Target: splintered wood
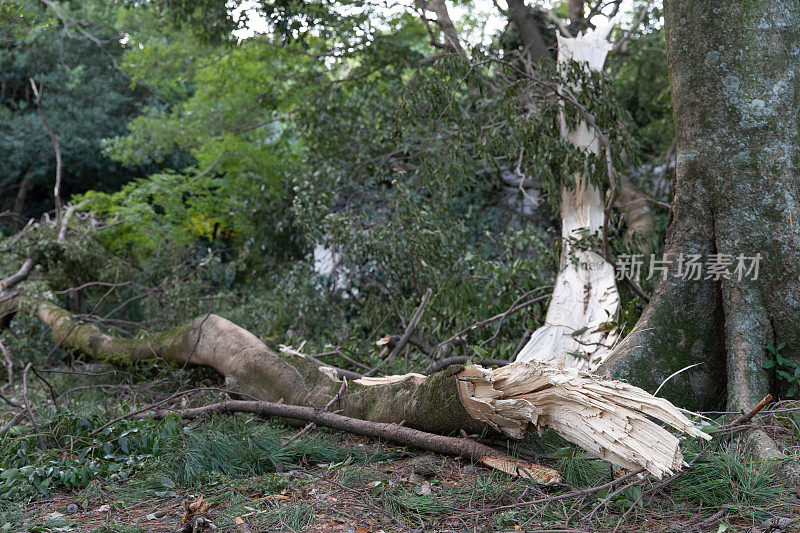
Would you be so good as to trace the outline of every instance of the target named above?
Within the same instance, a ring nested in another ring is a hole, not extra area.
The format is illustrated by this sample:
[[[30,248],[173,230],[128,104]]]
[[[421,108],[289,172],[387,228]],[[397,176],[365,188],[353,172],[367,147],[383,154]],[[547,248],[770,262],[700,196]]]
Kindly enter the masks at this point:
[[[618,313],[620,301],[613,267],[601,255],[575,244],[589,235],[601,235],[603,230],[605,201],[601,190],[589,182],[588,177],[579,173],[573,176],[574,187],[561,187],[562,255],[553,293],[543,326],[535,331],[526,345],[517,356],[518,361],[563,362],[583,370],[595,370],[607,357],[621,334],[613,322]],[[561,67],[572,62],[580,63],[589,70],[601,70],[611,45],[605,38],[613,27],[613,22],[573,38],[558,37],[558,62]],[[572,128],[568,127],[564,115],[560,113],[561,137],[585,152],[601,155],[601,146],[595,130],[584,121],[580,121]],[[580,87],[570,86],[572,92],[580,92]]]
[[[468,412],[477,419],[514,438],[521,438],[526,431],[552,429],[564,438],[581,446],[591,454],[629,469],[644,468],[658,479],[679,469],[683,463],[677,438],[648,417],[661,421],[687,435],[708,439],[712,438],[695,428],[670,401],[655,397],[640,388],[618,381],[604,380],[574,368],[560,368],[550,364],[534,362],[518,362],[496,370],[490,370],[477,365],[468,366],[458,374],[461,397]]]

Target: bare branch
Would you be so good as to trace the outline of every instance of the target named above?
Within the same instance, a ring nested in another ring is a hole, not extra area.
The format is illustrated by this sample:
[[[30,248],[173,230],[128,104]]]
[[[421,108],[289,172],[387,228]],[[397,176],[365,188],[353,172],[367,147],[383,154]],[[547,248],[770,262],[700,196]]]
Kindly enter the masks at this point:
[[[54,190],[54,197],[56,213],[56,227],[59,234],[62,222],[62,211],[60,192],[62,173],[62,160],[60,144],[57,136],[47,121],[43,112],[41,104],[41,98],[43,90],[43,81],[38,88],[33,78],[29,78],[30,83],[34,93],[37,112],[42,122],[53,145],[56,159],[56,172]]]
[[[574,36],[568,29],[560,18],[555,15],[551,10],[546,8],[542,6],[537,6],[536,10],[546,15],[557,27],[564,37],[573,38]]]
[[[25,410],[36,434],[39,446],[42,451],[46,450],[47,448],[45,441],[35,417],[28,398],[27,375],[32,366],[32,363],[28,363],[25,368],[22,376],[23,392],[23,399]]]
[[[34,262],[32,258],[27,258],[17,272],[0,281],[0,291],[6,291],[14,287],[29,277],[31,271],[34,265]]]

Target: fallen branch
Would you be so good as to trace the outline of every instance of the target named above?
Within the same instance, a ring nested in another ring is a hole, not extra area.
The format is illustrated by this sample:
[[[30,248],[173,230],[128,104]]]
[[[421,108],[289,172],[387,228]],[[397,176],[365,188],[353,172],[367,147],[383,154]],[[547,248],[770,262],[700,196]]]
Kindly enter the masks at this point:
[[[424,340],[417,339],[412,336],[408,339],[407,344],[416,347],[422,353],[426,355],[431,355],[432,349]],[[396,334],[392,335],[386,335],[374,343],[379,346],[386,346],[392,348],[397,345],[401,338],[401,335]],[[372,370],[372,368],[367,368],[368,370]]]
[[[27,392],[27,375],[32,366],[32,363],[28,363],[25,368],[22,375],[22,382],[23,388],[22,390],[24,407],[30,421],[36,434],[39,446],[42,451],[46,451],[47,447],[46,443],[36,420],[30,404]]]
[[[322,409],[324,411],[328,411],[335,403],[339,401],[346,390],[348,383],[346,379],[343,379],[341,388],[337,393]],[[314,429],[317,425],[313,422],[309,422],[303,429],[286,442],[288,444],[296,440],[308,432]]]
[[[393,360],[405,346],[418,326],[419,322],[432,294],[432,289],[428,288],[423,295],[422,300],[401,337],[395,345],[390,354],[386,357],[384,362],[387,363]],[[378,371],[378,367],[376,367],[364,374],[364,377],[374,376]]]
[[[34,260],[31,258],[27,258],[17,272],[0,281],[0,291],[6,291],[14,287],[24,280],[29,276],[34,264]]]
[[[743,425],[748,423],[767,405],[773,400],[773,396],[771,394],[767,394],[751,411],[743,415],[735,420],[729,425]]]
[[[501,511],[510,510],[515,510],[524,507],[529,507],[592,494],[608,489],[628,480],[629,479],[644,474],[645,470],[641,468],[626,474],[616,479],[604,484],[578,491],[569,492],[525,502],[518,502],[513,504],[491,507],[474,511],[471,513],[476,515],[489,514]]]
[[[754,427],[750,423],[757,414],[773,400],[772,394],[767,394],[762,400],[747,413],[740,416],[731,422],[708,432],[712,434],[718,434],[722,433],[731,434],[735,432]]]
[[[12,419],[0,429],[0,438],[12,427],[22,418],[26,415],[22,410],[13,416]]]
[[[465,356],[454,356],[448,358],[442,359],[431,365],[425,373],[429,375],[442,370],[452,365],[460,364],[463,365],[472,358]],[[473,361],[473,364],[484,366],[505,366],[511,363],[507,360],[494,359],[488,358],[490,359],[484,359]]]
[[[175,393],[166,398],[155,403],[133,411],[113,419],[102,426],[92,431],[88,436],[92,437],[100,433],[120,421],[131,418],[135,418],[139,414],[143,413],[165,404],[172,400],[192,393],[212,390],[216,391],[229,392],[229,391],[215,387],[204,387],[202,388],[197,388]]]
[[[264,417],[275,417],[302,420],[321,426],[339,430],[358,435],[385,440],[407,446],[415,447],[446,455],[456,455],[513,474],[520,469],[524,471],[517,473],[532,479],[541,484],[551,484],[561,480],[557,472],[551,468],[509,458],[492,448],[468,438],[449,437],[421,431],[397,424],[373,422],[348,417],[316,408],[282,404],[271,402],[231,400],[201,407],[174,411],[166,409],[157,410],[147,415],[138,415],[139,418],[163,419],[171,414],[178,414],[184,418],[196,418],[215,413],[225,414],[242,413],[249,413]]]

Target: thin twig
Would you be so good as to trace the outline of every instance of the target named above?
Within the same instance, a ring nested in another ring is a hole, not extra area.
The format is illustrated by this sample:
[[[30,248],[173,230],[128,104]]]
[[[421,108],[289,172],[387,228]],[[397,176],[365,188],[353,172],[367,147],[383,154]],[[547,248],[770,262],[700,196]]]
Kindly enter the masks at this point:
[[[92,431],[88,436],[92,437],[118,422],[129,418],[141,413],[148,411],[165,404],[178,397],[197,392],[210,391],[216,391],[229,393],[234,391],[217,387],[202,387],[179,392],[175,393],[164,399],[111,420],[102,426]],[[255,397],[240,392],[236,392],[237,395],[244,396],[255,400]]]
[[[736,419],[731,425],[740,425],[749,423],[761,410],[773,400],[773,396],[771,394],[767,394],[750,412]]]
[[[421,302],[418,307],[403,334],[389,355],[384,362],[388,363],[396,357],[408,342],[418,325],[432,294],[432,289],[428,288],[423,295]],[[366,377],[374,376],[379,371],[377,366],[363,375]]]
[[[560,500],[592,494],[614,486],[633,477],[645,472],[645,468],[640,468],[605,484],[579,491],[574,491],[540,499],[526,502],[519,502],[514,504],[499,506],[475,511],[471,514],[484,514],[507,510],[533,506]]]
[[[24,406],[31,423],[36,434],[39,446],[42,451],[46,451],[47,447],[45,441],[37,422],[29,402],[27,391],[27,375],[32,366],[32,363],[28,363],[25,368],[22,376],[23,390],[22,390]]]
[[[13,387],[13,363],[7,350],[1,339],[0,341],[0,350],[2,353],[6,362],[7,374],[7,384],[1,387],[0,388],[0,393],[7,387]]]
[[[456,341],[461,338],[464,334],[498,320],[500,320],[520,310],[550,298],[552,294],[547,294],[527,301],[512,307],[504,312],[478,322],[471,325],[445,340],[435,346],[432,353],[434,356],[443,347]]]
[[[323,408],[324,411],[328,411],[333,405],[341,399],[348,386],[346,378],[342,380],[342,385],[337,393]],[[314,429],[317,425],[313,422],[309,422],[303,429],[287,441],[287,445],[301,437],[301,436]]]

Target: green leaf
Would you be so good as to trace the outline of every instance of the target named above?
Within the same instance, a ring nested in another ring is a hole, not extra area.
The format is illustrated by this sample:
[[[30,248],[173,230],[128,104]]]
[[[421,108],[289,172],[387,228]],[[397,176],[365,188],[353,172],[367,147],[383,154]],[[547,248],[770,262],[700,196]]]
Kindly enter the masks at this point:
[[[19,470],[15,468],[11,468],[11,469],[4,470],[0,475],[0,479],[6,480],[14,478],[18,476],[20,472]]]
[[[776,361],[774,360],[770,360],[763,363],[763,368],[766,369],[770,369],[776,366]]]
[[[790,398],[794,397],[797,391],[796,387],[792,386],[794,387],[790,387],[787,391],[787,397]]]
[[[472,346],[473,350],[476,354],[477,355],[482,356],[486,356],[489,352],[485,349],[477,346]]]

